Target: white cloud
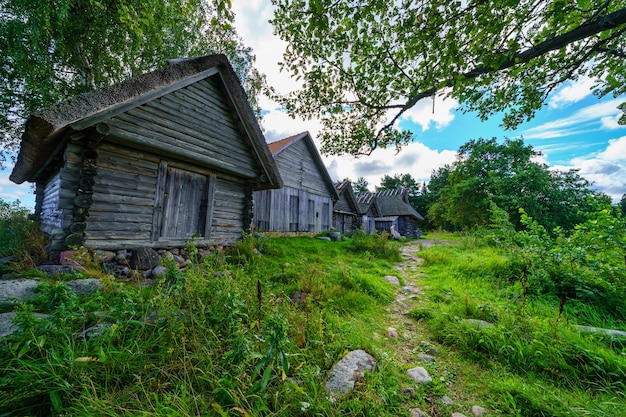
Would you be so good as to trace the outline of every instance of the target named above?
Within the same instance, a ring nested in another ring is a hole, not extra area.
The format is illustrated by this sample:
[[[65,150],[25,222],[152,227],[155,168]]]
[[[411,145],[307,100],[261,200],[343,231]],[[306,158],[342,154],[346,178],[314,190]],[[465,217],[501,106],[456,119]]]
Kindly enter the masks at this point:
[[[327,165],[331,174],[335,180],[346,178],[355,180],[362,176],[369,184],[371,189],[380,184],[381,178],[385,175],[393,176],[397,174],[409,174],[415,179],[420,182],[429,180],[432,172],[446,164],[450,164],[456,160],[456,151],[448,150],[439,151],[431,149],[421,143],[412,143],[405,147],[398,153],[395,149],[377,149],[369,156],[357,158],[351,156],[331,157],[327,158]]]
[[[621,111],[616,107],[624,101],[621,99],[614,99],[601,102],[579,109],[570,116],[552,121],[526,130],[522,132],[522,136],[526,139],[544,139],[561,137],[593,131],[608,127],[613,128],[610,122],[605,118],[612,118],[620,115]]]
[[[434,103],[431,99],[425,99],[421,100],[412,108],[405,112],[402,118],[408,119],[421,126],[422,131],[427,131],[433,124],[436,130],[441,130],[450,124],[455,118],[454,112],[458,106],[458,100],[451,98],[443,98],[443,96],[437,96]]]
[[[586,179],[594,183],[594,188],[607,194],[616,202],[620,200],[623,194],[626,194],[626,135],[617,139],[610,140],[607,146],[603,151],[586,155],[572,159],[569,165],[563,166],[556,166],[552,168],[563,170],[572,168],[579,169],[579,174]]]
[[[558,89],[558,91],[552,96],[548,102],[549,107],[554,108],[561,108],[573,103],[580,101],[592,94],[591,89],[595,83],[594,79],[586,76],[581,76],[578,80],[565,82],[565,85]]]

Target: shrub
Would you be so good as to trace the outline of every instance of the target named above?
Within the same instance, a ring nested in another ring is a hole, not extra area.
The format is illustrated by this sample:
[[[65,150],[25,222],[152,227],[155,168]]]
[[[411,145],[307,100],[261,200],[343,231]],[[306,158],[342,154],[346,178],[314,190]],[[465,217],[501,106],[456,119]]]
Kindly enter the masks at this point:
[[[45,256],[44,246],[46,241],[43,233],[39,231],[37,223],[29,218],[30,213],[28,209],[20,206],[19,200],[12,203],[6,202],[0,198],[0,257],[15,256],[15,260],[13,264],[14,269],[22,270],[30,268],[35,266],[41,258]]]

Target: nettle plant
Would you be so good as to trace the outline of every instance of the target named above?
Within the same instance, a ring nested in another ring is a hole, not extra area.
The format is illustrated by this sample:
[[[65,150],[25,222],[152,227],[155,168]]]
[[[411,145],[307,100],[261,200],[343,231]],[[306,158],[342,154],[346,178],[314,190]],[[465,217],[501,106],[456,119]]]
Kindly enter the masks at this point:
[[[570,230],[555,228],[551,236],[544,227],[521,210],[521,221],[527,229],[516,234],[516,240],[519,248],[518,254],[526,261],[529,273],[534,277],[534,282],[553,292],[559,299],[559,319],[562,315],[566,302],[575,299],[602,306],[614,316],[624,315],[624,302],[621,296],[626,288],[626,224],[622,216],[610,207],[601,207],[587,214],[587,220]]]

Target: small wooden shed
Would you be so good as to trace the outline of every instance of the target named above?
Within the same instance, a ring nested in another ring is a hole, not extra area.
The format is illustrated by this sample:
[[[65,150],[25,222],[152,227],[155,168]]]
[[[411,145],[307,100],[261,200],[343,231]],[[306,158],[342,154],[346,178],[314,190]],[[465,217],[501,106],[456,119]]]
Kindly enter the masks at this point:
[[[367,225],[366,231],[369,233],[375,230],[379,232],[385,231],[390,232],[392,226],[400,235],[408,237],[416,237],[416,233],[418,229],[418,223],[424,219],[409,203],[407,189],[396,189],[394,190],[384,190],[372,193],[361,193],[357,194],[357,199],[362,209],[367,213],[364,217],[364,221]]]
[[[349,179],[345,179],[334,184],[338,195],[338,199],[334,205],[333,212],[333,220],[335,229],[345,234],[351,232],[360,228],[362,221],[362,213],[353,190],[351,182]]]
[[[282,188],[254,192],[254,223],[257,231],[289,232],[317,232],[330,230],[333,226],[332,222],[333,204],[338,198],[333,182],[309,133],[304,132],[269,144],[269,148],[274,158],[284,184]]]
[[[281,187],[281,180],[260,128],[243,89],[227,58],[222,54],[175,61],[168,67],[145,74],[113,86],[83,94],[33,115],[27,120],[18,158],[10,179],[18,184],[27,181],[36,183],[36,214],[43,230],[51,235],[53,249],[82,245],[102,249],[120,249],[144,246],[158,248],[183,246],[193,235],[199,244],[230,244],[238,240],[252,222],[253,191]]]

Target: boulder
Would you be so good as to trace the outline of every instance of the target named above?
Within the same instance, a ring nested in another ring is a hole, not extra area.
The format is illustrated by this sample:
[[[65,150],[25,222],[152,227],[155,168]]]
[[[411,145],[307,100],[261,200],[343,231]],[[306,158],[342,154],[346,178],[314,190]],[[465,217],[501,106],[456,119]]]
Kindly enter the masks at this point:
[[[428,372],[425,368],[421,367],[417,367],[411,369],[406,372],[406,375],[413,379],[416,383],[421,383],[419,384],[428,383],[432,381],[432,379]]]
[[[399,286],[400,284],[400,282],[398,278],[394,276],[388,275],[387,275],[383,277],[385,280],[394,285]]]
[[[338,362],[334,365],[326,382],[326,388],[332,397],[342,397],[349,393],[354,387],[356,381],[363,379],[365,375],[365,371],[371,371],[377,366],[377,362],[373,357],[363,350],[356,350],[350,352]]]
[[[0,281],[0,302],[23,301],[27,300],[35,296],[35,291],[40,282],[35,280],[27,279],[17,279],[15,280],[6,280]]]
[[[140,247],[132,251],[130,258],[130,267],[137,270],[145,270],[152,269],[159,264],[160,258],[158,252],[151,248],[147,247]]]
[[[95,278],[91,278],[87,279],[81,279],[69,281],[65,283],[68,287],[74,291],[78,296],[90,295],[94,294],[99,291],[102,290],[103,286],[100,280]]]
[[[0,339],[8,336],[16,332],[20,328],[13,323],[14,320],[17,315],[15,312],[9,312],[5,313],[0,313]],[[49,317],[49,315],[37,313],[34,313],[35,318],[44,319]]]

